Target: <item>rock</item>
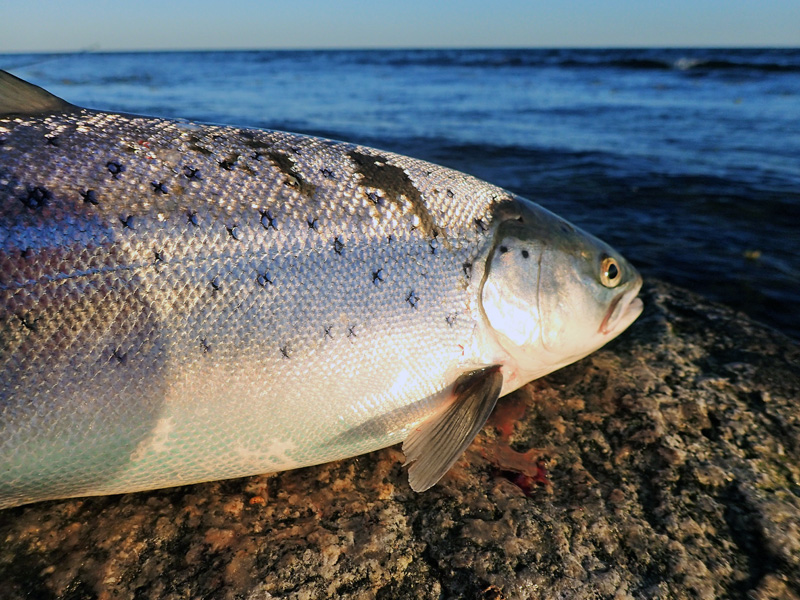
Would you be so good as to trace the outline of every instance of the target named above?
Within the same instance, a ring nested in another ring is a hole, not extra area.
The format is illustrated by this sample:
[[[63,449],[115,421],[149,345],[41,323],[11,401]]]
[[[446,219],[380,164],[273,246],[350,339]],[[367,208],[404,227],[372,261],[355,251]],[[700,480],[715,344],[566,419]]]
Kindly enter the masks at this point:
[[[148,599],[211,598],[252,600],[338,598],[615,598],[800,598],[800,347],[782,335],[690,293],[656,282],[645,288],[646,312],[630,331],[604,349],[501,400],[488,426],[441,483],[423,495],[409,490],[399,448],[292,472],[145,493],[34,504],[0,512],[0,596],[5,599]]]

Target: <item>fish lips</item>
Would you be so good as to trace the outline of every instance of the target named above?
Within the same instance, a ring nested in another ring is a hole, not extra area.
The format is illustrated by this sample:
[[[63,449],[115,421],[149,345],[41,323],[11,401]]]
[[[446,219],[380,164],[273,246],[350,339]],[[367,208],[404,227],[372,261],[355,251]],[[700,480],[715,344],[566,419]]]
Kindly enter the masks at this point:
[[[636,282],[630,289],[623,291],[612,300],[606,313],[598,329],[598,333],[605,335],[616,335],[625,329],[636,320],[643,310],[643,301],[637,297],[642,285],[642,277],[638,276]]]

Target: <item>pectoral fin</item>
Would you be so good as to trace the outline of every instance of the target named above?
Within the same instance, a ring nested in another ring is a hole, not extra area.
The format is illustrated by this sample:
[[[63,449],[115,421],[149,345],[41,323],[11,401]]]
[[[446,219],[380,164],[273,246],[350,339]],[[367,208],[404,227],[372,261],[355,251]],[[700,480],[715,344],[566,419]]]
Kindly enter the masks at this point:
[[[406,464],[411,464],[408,473],[411,488],[420,493],[435,484],[453,465],[482,428],[494,408],[502,387],[503,379],[499,364],[464,374],[455,381],[452,392],[453,398],[442,410],[425,421],[411,433],[404,443],[402,448],[406,458]]]

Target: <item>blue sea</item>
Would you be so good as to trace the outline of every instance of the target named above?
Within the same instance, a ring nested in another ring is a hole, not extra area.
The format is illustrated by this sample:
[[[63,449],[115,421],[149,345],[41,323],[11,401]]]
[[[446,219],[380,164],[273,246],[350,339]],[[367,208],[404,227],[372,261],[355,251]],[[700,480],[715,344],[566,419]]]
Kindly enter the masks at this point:
[[[638,266],[645,277],[661,278],[730,305],[800,340],[800,49],[534,49],[454,50],[284,51],[40,54],[0,55],[0,66],[77,104],[102,109],[307,133],[366,144],[418,157],[469,172],[536,201],[613,244]]]

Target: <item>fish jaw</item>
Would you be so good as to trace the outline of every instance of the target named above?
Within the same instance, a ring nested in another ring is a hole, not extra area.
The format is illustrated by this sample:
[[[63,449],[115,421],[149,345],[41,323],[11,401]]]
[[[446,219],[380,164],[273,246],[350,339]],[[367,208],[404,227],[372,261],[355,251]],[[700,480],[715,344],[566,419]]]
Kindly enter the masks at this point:
[[[614,299],[598,329],[598,333],[607,337],[607,341],[611,340],[627,329],[642,313],[644,306],[642,299],[637,297],[642,285],[642,279],[640,275],[637,282],[628,290],[622,292]]]

